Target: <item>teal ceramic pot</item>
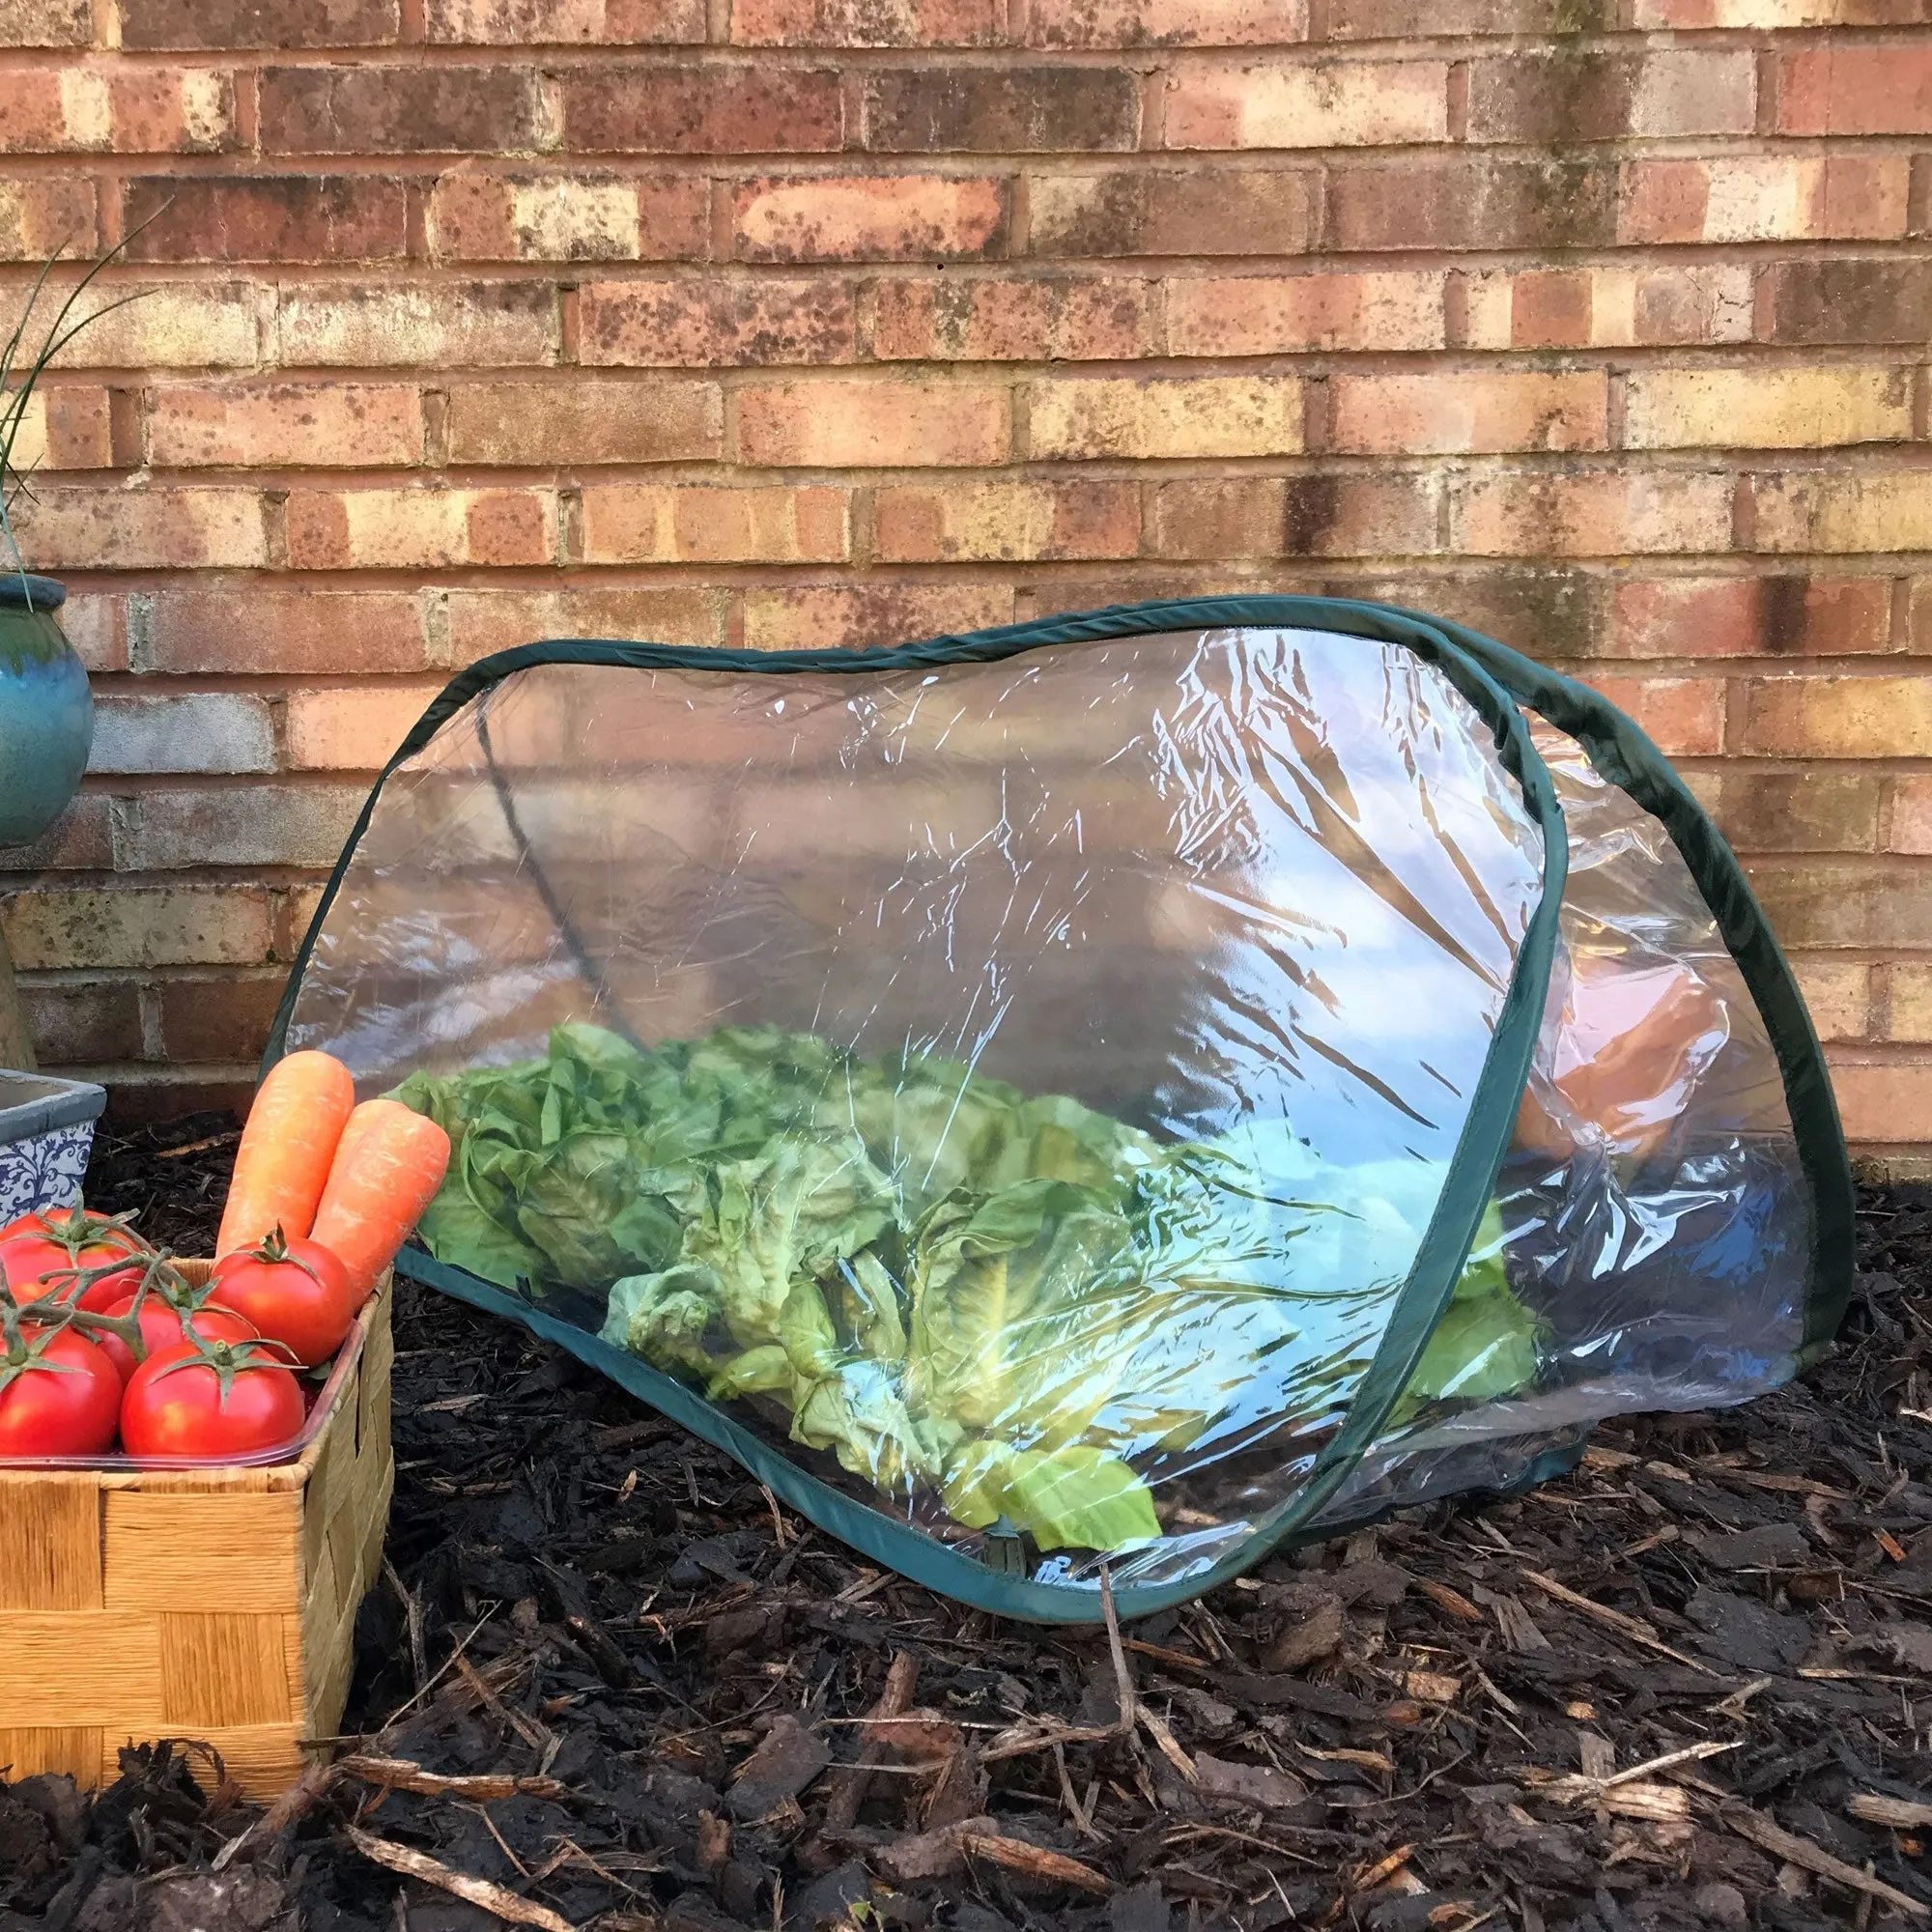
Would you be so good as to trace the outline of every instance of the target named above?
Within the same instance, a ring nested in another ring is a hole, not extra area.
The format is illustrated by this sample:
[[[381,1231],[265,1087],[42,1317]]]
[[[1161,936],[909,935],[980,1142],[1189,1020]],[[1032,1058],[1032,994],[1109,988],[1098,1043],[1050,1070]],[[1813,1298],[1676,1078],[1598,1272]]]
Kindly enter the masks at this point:
[[[65,600],[64,586],[48,579],[14,572],[0,576],[0,846],[27,845],[52,825],[72,799],[87,762],[94,727],[94,706],[87,674],[53,614]]]

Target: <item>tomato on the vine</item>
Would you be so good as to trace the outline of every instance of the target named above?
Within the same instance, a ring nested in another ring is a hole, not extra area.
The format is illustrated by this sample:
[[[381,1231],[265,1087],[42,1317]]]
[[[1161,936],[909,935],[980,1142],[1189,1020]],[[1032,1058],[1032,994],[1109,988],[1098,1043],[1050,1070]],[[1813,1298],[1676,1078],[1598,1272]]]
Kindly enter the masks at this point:
[[[0,1232],[0,1269],[15,1300],[23,1303],[47,1296],[98,1311],[129,1294],[138,1283],[153,1252],[122,1224],[76,1208],[65,1214],[43,1211],[19,1218]],[[101,1269],[113,1270],[83,1286],[74,1277]]]
[[[312,1367],[331,1357],[342,1345],[354,1323],[359,1304],[342,1262],[325,1246],[304,1238],[284,1238],[279,1228],[254,1249],[233,1251],[215,1264],[210,1291],[220,1303],[251,1321],[265,1337],[287,1345],[302,1367]]]
[[[138,1321],[144,1358],[177,1347],[190,1339],[184,1331],[184,1319],[198,1336],[210,1342],[237,1342],[259,1339],[259,1330],[243,1317],[212,1301],[185,1311],[155,1293],[139,1298]],[[125,1384],[140,1366],[127,1341],[110,1330],[99,1329],[91,1337],[115,1365]],[[136,1297],[129,1294],[102,1313],[107,1320],[124,1321],[136,1316]]]
[[[177,1457],[218,1461],[280,1446],[299,1433],[305,1420],[305,1405],[296,1375],[277,1362],[269,1343],[245,1342],[198,1345],[187,1342],[151,1356],[136,1370],[122,1398],[120,1423],[124,1446],[135,1458]]]
[[[123,1395],[119,1372],[101,1350],[71,1328],[58,1327],[24,1339],[19,1325],[10,1321],[11,1334],[0,1353],[0,1457],[99,1456],[113,1446]]]

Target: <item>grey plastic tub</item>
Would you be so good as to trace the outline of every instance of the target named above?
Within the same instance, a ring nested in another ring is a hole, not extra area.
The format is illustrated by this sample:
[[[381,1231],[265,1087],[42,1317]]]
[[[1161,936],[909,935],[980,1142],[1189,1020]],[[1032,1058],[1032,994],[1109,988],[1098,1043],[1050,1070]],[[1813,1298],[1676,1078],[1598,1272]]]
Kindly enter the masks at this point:
[[[0,1224],[31,1211],[68,1207],[79,1200],[97,1121],[104,1108],[106,1094],[102,1086],[21,1071],[0,1070]]]

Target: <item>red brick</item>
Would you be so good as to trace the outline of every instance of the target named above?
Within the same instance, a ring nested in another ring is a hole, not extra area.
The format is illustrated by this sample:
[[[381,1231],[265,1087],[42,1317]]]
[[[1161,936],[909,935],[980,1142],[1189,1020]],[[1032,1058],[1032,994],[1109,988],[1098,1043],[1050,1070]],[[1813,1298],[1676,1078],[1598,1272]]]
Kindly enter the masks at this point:
[[[1932,1139],[1932,1065],[1920,1063],[1880,1064],[1853,1063],[1833,1058],[1833,1084],[1847,1139],[1855,1145],[1911,1144]]]
[[[0,848],[0,869],[18,872],[63,870],[111,871],[113,865],[111,801],[105,793],[83,791],[42,838],[27,847]]]
[[[94,43],[94,26],[91,0],[0,0],[0,47],[88,47]]]
[[[1875,26],[1923,24],[1928,18],[1926,0],[1635,0],[1634,23],[1636,28],[1681,28],[1784,29],[1829,26]]]
[[[1242,355],[1287,354],[1309,350],[1386,352],[1436,349],[1444,344],[1444,276],[1439,270],[1392,270],[1362,273],[1318,273],[1294,276],[1176,277],[1166,284],[1169,349],[1177,355]]]
[[[562,83],[564,147],[581,154],[678,153],[702,155],[835,152],[844,144],[842,98],[838,70],[752,68],[636,62],[617,68],[566,72]]]
[[[624,464],[717,459],[723,452],[723,399],[719,384],[575,377],[567,381],[465,384],[449,389],[443,428],[451,463],[521,466]]]
[[[285,982],[281,974],[259,978],[229,975],[220,979],[170,980],[160,987],[162,1057],[172,1063],[258,1061],[264,1051]],[[100,1058],[138,1057],[138,1048],[128,1048]]]
[[[1035,255],[1071,257],[1152,255],[1299,254],[1313,245],[1316,176],[1293,169],[1245,169],[1203,163],[1184,168],[1118,169],[1103,173],[1039,175],[1029,181],[1030,227],[1026,251]]]
[[[1187,64],[1167,76],[1160,144],[1167,149],[1296,148],[1406,144],[1444,140],[1448,134],[1448,67],[1445,62],[1414,59],[1397,62],[1283,60]]]
[[[823,280],[707,279],[586,284],[580,297],[581,360],[591,365],[697,367],[851,361],[857,354],[856,304],[850,284]]]
[[[536,74],[526,68],[335,66],[264,69],[259,80],[261,146],[269,154],[370,154],[491,151],[535,147],[541,135]]]
[[[1607,441],[1608,382],[1604,372],[1441,372],[1425,375],[1358,375],[1344,372],[1330,378],[1330,448],[1340,453],[1405,454],[1604,448]]]
[[[1135,277],[1055,274],[1019,279],[920,276],[882,280],[872,287],[871,351],[881,360],[1054,360],[1130,359],[1157,353],[1156,283]]]
[[[118,0],[120,45],[129,49],[284,49],[387,45],[399,38],[399,0]]]
[[[763,178],[738,184],[733,194],[733,252],[738,259],[756,262],[908,261],[979,258],[1005,252],[1008,220],[1006,183],[993,178],[906,174],[887,176]]]
[[[1350,473],[1167,482],[1154,488],[1150,554],[1164,558],[1321,556],[1420,556],[1436,553],[1439,482],[1429,476],[1376,476]]]
[[[90,671],[125,671],[128,667],[129,592],[82,590],[71,587],[58,618],[62,629]],[[145,608],[152,600],[143,594],[141,601]]]
[[[374,772],[384,767],[440,689],[440,683],[409,685],[373,685],[361,688],[311,689],[291,693],[287,708],[289,763],[296,770],[349,770]]]
[[[1556,48],[1479,60],[1470,66],[1468,88],[1469,137],[1472,141],[1548,144],[1613,140],[1628,136],[1701,136],[1750,134],[1754,124],[1755,59],[1748,49],[1661,50],[1644,55]]]
[[[1924,342],[1926,314],[1932,309],[1932,260],[1884,258],[1840,258],[1773,263],[1763,271],[1762,286],[1772,341],[1794,344]]]
[[[963,152],[1007,154],[1133,150],[1138,144],[1140,95],[1136,77],[1124,70],[1069,65],[989,68],[940,67],[879,71],[867,75],[864,94],[863,145],[876,153]]]
[[[89,296],[81,306],[91,310],[85,329],[54,357],[52,366],[62,368],[252,367],[262,359],[260,320],[264,302],[259,291],[243,283],[156,281],[135,286],[123,282],[102,293],[108,299],[96,310]],[[139,299],[123,300],[138,288]]]
[[[208,69],[136,68],[114,69],[71,68],[52,78],[44,69],[0,67],[0,152],[156,154],[218,152],[237,145],[233,76]]]
[[[1328,29],[1331,40],[1348,41],[1430,37],[1569,34],[1610,26],[1610,17],[1588,0],[1330,0]]]
[[[1891,588],[1885,579],[1770,577],[1691,578],[1628,582],[1616,585],[1605,653],[1621,657],[1647,658],[1784,655],[1827,656],[1887,650]]]
[[[1886,849],[1899,854],[1922,856],[1932,853],[1932,781],[1917,777],[1901,777],[1893,781],[1891,819]]]
[[[1742,262],[1682,265],[1662,264],[1570,270],[1481,270],[1463,275],[1463,345],[1479,350],[1538,349],[1747,342],[1752,334],[1752,270]]]
[[[1741,853],[1870,852],[1876,850],[1880,781],[1876,776],[1845,771],[1761,772],[1733,768],[1721,773],[1713,809],[1725,838]]]
[[[406,489],[290,492],[286,509],[288,562],[294,569],[440,568],[469,564],[541,565],[556,560],[556,509],[554,493],[536,489],[460,490]]]
[[[1932,133],[1932,46],[1921,41],[1890,44],[1838,40],[1777,57],[1776,132],[1791,135],[1849,135]]]
[[[162,586],[154,596],[151,647],[156,671],[183,674],[323,674],[404,672],[424,668],[431,661],[422,610],[414,594],[401,591],[329,591],[277,587],[243,579],[198,578]]]
[[[116,842],[123,870],[172,870],[210,866],[255,869],[284,866],[321,867],[332,867],[366,797],[363,787],[256,782],[243,787],[188,786],[143,791],[130,800],[127,818]]]
[[[1625,163],[1620,188],[1619,240],[1637,243],[1731,242],[1821,239],[1899,239],[1906,233],[1910,161],[1905,156],[1746,156],[1710,159],[1641,159]]]
[[[919,382],[846,381],[774,384],[741,388],[736,396],[739,460],[767,467],[980,467],[1005,462],[1009,450],[1009,397],[1006,388]]]
[[[850,553],[848,492],[833,488],[675,486],[625,483],[588,485],[582,492],[583,554],[589,563],[718,562],[838,562]]]
[[[1029,0],[1025,43],[1044,48],[1271,45],[1304,41],[1308,34],[1307,0]]]
[[[1722,749],[1725,687],[1722,680],[1665,676],[1635,677],[1607,675],[1588,671],[1585,680],[1605,697],[1637,724],[1667,756],[1712,755]]]
[[[443,284],[284,286],[278,293],[275,359],[285,366],[454,366],[540,364],[552,361],[559,334],[556,290],[544,281]]]
[[[168,384],[151,392],[148,422],[148,461],[160,468],[209,466],[226,468],[411,466],[422,461],[423,427],[420,401],[414,386],[325,383],[233,386]]]
[[[1026,389],[1029,454],[1037,459],[1072,460],[1115,459],[1154,460],[1293,455],[1303,448],[1303,401],[1300,382],[1290,375],[1187,377],[1064,377],[1030,383]]]
[[[1922,677],[1785,675],[1752,680],[1745,687],[1747,703],[1742,731],[1741,749],[1755,754],[1811,758],[1925,757],[1932,754],[1932,685]]]
[[[708,645],[724,642],[724,593],[705,587],[631,586],[617,589],[580,587],[540,590],[455,589],[446,594],[452,661],[458,666],[547,637],[593,637]]]
[[[425,38],[433,43],[481,44],[519,47],[564,44],[628,44],[703,43],[707,37],[704,0],[426,0]]]
[[[428,227],[431,248],[439,259],[477,261],[660,260],[701,259],[710,251],[710,184],[697,176],[532,173],[488,174],[462,168],[440,176],[429,199]]]
[[[1451,548],[1471,555],[1610,556],[1725,550],[1730,544],[1732,485],[1728,475],[1705,472],[1498,472],[1458,479],[1451,489],[1452,524]]]
[[[747,590],[744,597],[744,639],[747,648],[783,651],[835,648],[864,648],[998,626],[1013,621],[1013,593],[1009,586],[963,583],[926,584],[865,583],[848,587],[790,587]]]
[[[1005,36],[1000,0],[732,0],[729,34],[734,44],[795,45],[815,48],[960,46],[998,44]]]
[[[1006,481],[883,487],[874,494],[874,543],[877,555],[884,561],[977,561],[999,562],[1134,556],[1139,544],[1139,489],[1128,482],[1057,483]]]
[[[77,255],[90,255],[99,246],[96,188],[93,180],[37,178],[0,181],[0,260],[42,262],[64,244]]]
[[[10,465],[18,474],[27,475],[40,470],[68,470],[113,468],[110,392],[99,385],[66,383],[41,384],[14,419]]]
[[[0,910],[0,920],[16,966],[22,971],[150,968],[170,965],[260,965],[269,960],[271,941],[267,892],[257,888],[175,886],[156,889],[120,887],[55,892],[28,890],[12,895]]]
[[[143,1035],[138,988],[131,981],[23,985],[19,994],[39,1064],[44,1066],[63,1065],[92,1065],[143,1058]]]
[[[256,490],[237,488],[184,490],[150,486],[138,492],[43,485],[13,508],[13,522],[22,549],[43,568],[97,567],[105,559],[118,568],[178,568],[197,566],[263,567],[268,560],[262,503]]]
[[[123,184],[123,231],[135,235],[128,251],[130,259],[148,261],[261,262],[280,261],[327,262],[402,258],[407,252],[405,185],[396,178],[360,175],[230,178],[175,176],[136,178]]]
[[[1508,160],[1447,158],[1386,164],[1345,164],[1333,170],[1329,181],[1328,236],[1331,246],[1346,250],[1428,249],[1459,250],[1608,246],[1614,241],[1616,170],[1607,163],[1581,159]]]

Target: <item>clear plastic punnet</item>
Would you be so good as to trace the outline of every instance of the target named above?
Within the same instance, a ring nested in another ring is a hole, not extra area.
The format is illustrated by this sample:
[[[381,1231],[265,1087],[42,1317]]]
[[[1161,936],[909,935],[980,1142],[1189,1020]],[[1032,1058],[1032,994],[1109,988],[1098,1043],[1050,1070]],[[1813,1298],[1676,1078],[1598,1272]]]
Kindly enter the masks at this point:
[[[1830,1342],[1849,1285],[1850,1177],[1804,1007],[1727,848],[1654,747],[1595,695],[1461,627],[1388,607],[1259,596],[1139,607],[881,650],[772,655],[583,641],[534,643],[464,671],[413,730],[370,799],[302,949],[270,1053],[317,1046],[449,1129],[452,1169],[399,1268],[557,1340],[727,1451],[827,1529],[921,1580],[1008,1615],[1097,1618],[1104,1577],[1127,1615],[1190,1598],[1273,1548],[1456,1490],[1514,1488],[1564,1466],[1606,1414],[1736,1403],[1778,1384]]]

